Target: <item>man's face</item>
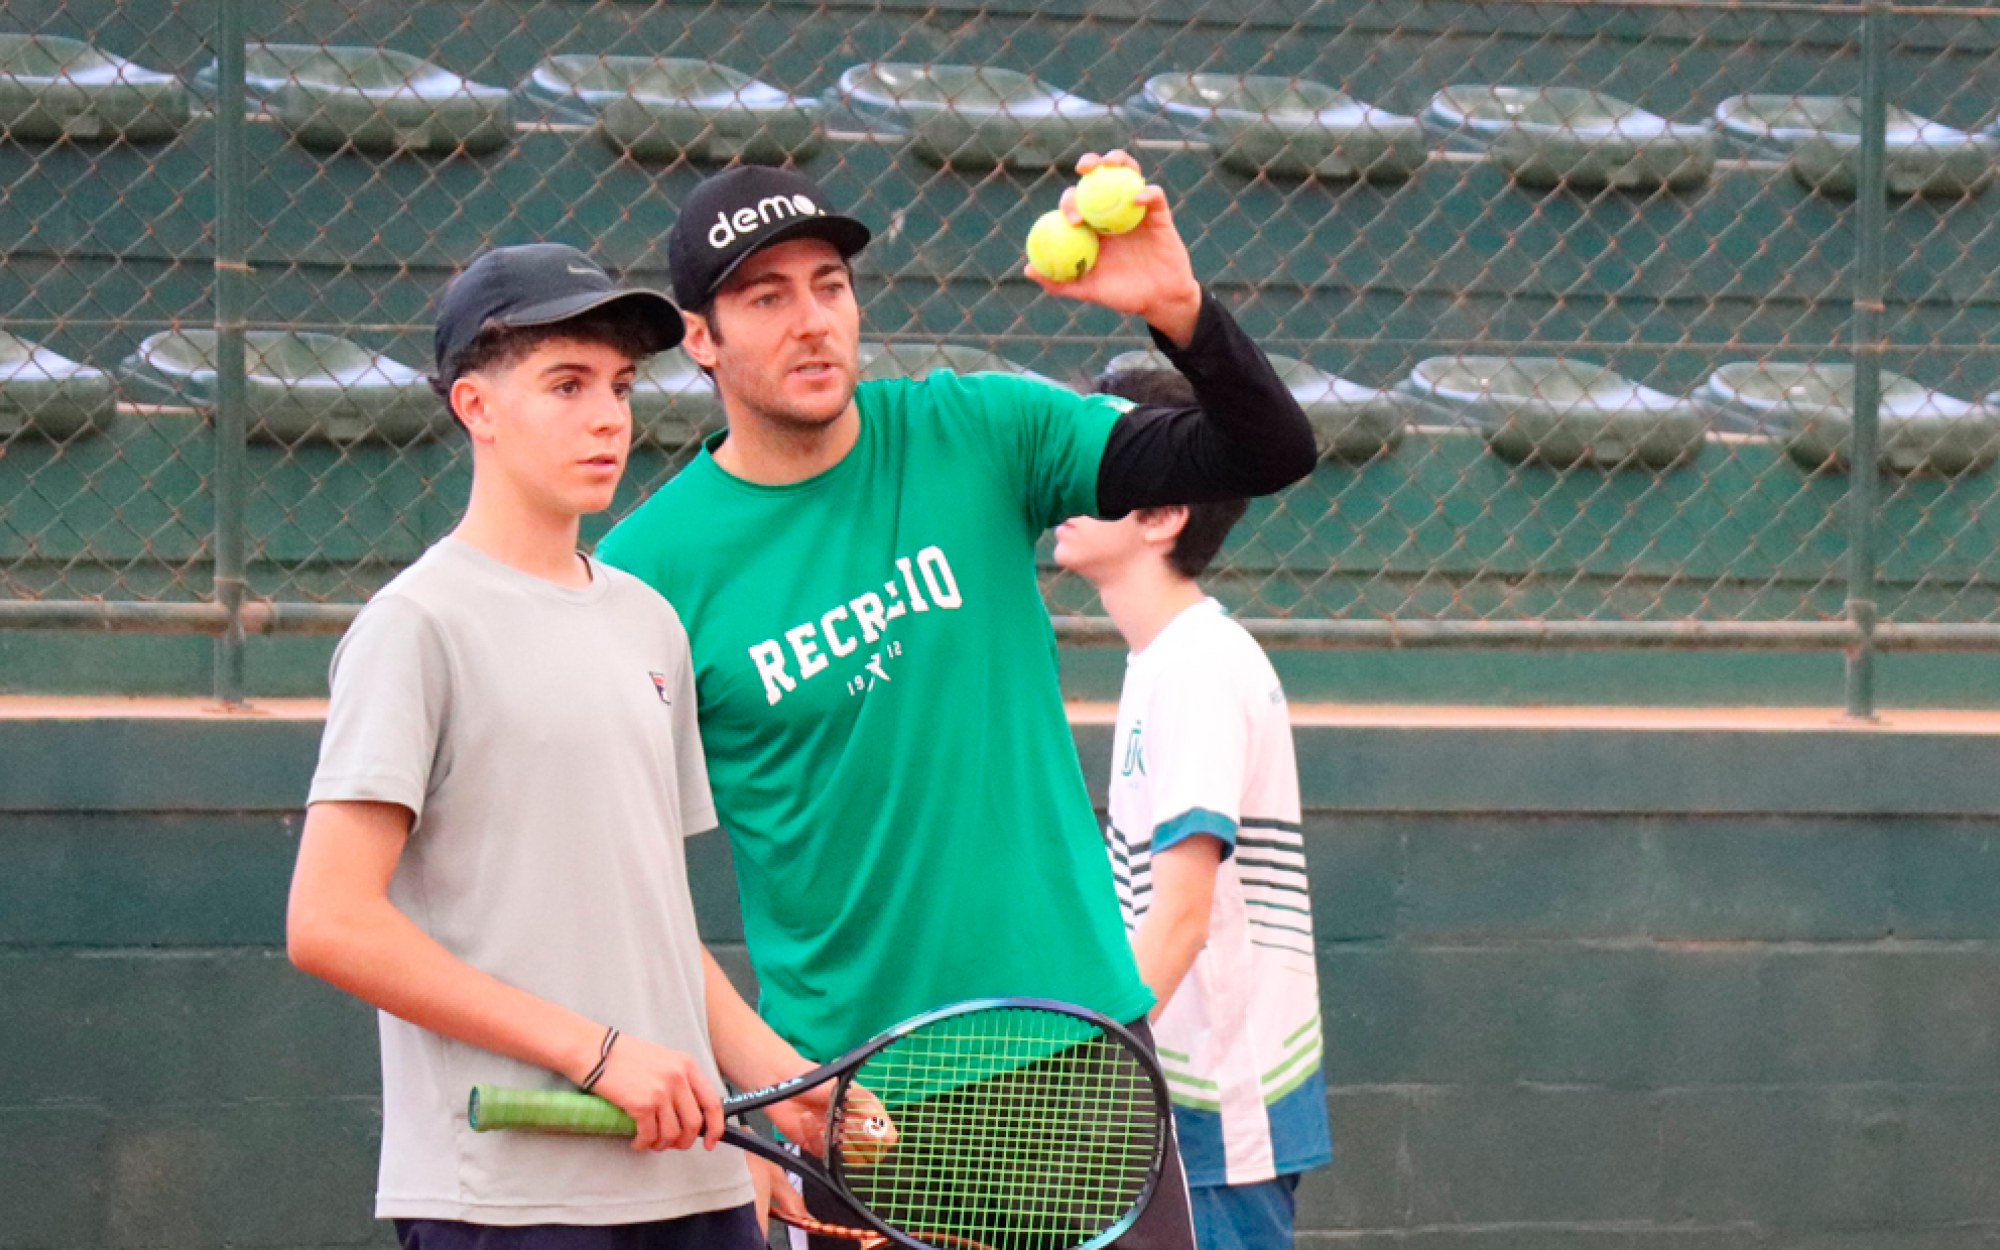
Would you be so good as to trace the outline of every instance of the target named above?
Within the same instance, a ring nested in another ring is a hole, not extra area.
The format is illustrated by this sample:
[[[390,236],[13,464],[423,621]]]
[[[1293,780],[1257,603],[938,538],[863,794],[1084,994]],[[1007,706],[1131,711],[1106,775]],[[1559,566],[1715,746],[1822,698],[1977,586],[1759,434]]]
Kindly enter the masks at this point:
[[[636,366],[624,353],[605,345],[553,338],[540,344],[519,361],[460,378],[453,386],[454,405],[491,467],[507,477],[524,500],[552,514],[584,515],[608,508],[624,468],[631,437],[630,395]]]
[[[859,312],[846,263],[833,245],[817,239],[795,239],[774,245],[749,257],[717,295],[713,306],[713,327],[691,315],[684,348],[693,359],[712,370],[725,404],[779,427],[814,430],[830,424],[848,409],[858,377]]]
[[[1135,512],[1115,521],[1079,516],[1063,522],[1055,531],[1054,559],[1058,565],[1097,584],[1145,556],[1148,550],[1141,515]]]

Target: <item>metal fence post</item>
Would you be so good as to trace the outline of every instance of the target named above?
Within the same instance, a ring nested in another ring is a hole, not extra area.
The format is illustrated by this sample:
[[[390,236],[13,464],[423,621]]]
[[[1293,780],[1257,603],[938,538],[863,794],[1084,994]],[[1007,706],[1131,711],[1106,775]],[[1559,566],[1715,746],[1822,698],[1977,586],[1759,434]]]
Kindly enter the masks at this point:
[[[214,104],[216,145],[214,177],[216,200],[214,278],[215,326],[217,333],[217,400],[214,418],[214,596],[228,614],[228,624],[214,644],[214,697],[235,706],[245,701],[245,640],[242,611],[246,590],[246,530],[245,283],[248,273],[245,210],[245,36],[242,0],[220,0],[218,7],[218,85]]]
[[[1877,497],[1881,327],[1884,309],[1884,261],[1886,222],[1886,62],[1890,0],[1867,0],[1862,19],[1862,126],[1857,194],[1857,257],[1853,306],[1854,416],[1849,460],[1848,571],[1847,613],[1859,636],[1846,652],[1846,717],[1858,721],[1874,721],[1876,664],[1874,634],[1877,621],[1875,539]]]

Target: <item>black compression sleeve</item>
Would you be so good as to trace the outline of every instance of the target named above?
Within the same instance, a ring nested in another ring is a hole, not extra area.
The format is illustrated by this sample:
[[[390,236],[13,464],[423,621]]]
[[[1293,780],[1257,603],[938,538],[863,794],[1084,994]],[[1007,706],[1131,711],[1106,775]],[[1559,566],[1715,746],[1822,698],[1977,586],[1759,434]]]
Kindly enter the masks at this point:
[[[1181,409],[1141,406],[1120,415],[1109,433],[1096,481],[1100,516],[1115,518],[1138,508],[1253,497],[1272,493],[1310,474],[1316,459],[1314,435],[1307,417],[1261,352],[1217,300],[1204,291],[1196,327],[1188,347],[1178,348],[1155,330],[1154,342],[1193,386],[1199,407]]]

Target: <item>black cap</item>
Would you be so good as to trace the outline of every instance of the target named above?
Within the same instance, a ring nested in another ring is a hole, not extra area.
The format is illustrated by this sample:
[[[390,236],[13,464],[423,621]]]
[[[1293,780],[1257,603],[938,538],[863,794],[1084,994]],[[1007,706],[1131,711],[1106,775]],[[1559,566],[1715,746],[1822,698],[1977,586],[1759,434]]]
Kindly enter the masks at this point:
[[[705,305],[742,262],[757,251],[783,241],[804,237],[824,239],[848,259],[865,248],[873,235],[859,220],[829,212],[827,195],[812,180],[789,170],[744,164],[719,173],[699,183],[682,206],[669,238],[668,253],[674,293],[684,308]]]
[[[480,256],[452,280],[438,299],[435,341],[437,378],[444,383],[451,360],[488,326],[515,328],[551,325],[618,301],[628,301],[634,323],[654,331],[653,351],[664,351],[680,343],[685,328],[675,305],[662,292],[620,287],[585,252],[561,243],[539,243],[493,249]]]

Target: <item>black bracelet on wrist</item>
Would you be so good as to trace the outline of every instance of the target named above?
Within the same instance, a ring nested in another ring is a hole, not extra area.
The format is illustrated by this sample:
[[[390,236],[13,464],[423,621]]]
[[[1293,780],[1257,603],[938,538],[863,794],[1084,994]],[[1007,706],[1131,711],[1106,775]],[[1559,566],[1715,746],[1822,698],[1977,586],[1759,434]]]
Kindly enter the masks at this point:
[[[579,1089],[586,1093],[590,1092],[605,1072],[612,1049],[620,1034],[616,1027],[609,1027],[600,1047],[600,1058],[596,1065],[578,1085]]]

